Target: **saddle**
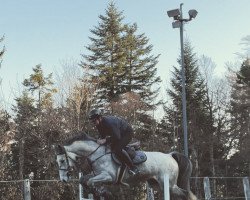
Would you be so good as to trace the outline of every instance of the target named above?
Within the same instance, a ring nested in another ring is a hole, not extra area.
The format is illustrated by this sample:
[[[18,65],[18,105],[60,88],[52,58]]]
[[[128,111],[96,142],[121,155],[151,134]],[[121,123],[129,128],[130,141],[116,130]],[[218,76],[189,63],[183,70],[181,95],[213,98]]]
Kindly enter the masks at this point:
[[[127,145],[124,149],[127,153],[131,159],[133,163],[133,164],[138,165],[146,161],[147,159],[147,158],[146,154],[142,151],[140,149],[140,142],[138,141],[139,142],[132,143]],[[111,155],[114,162],[118,164],[118,165],[122,165],[122,164],[116,156],[116,155],[112,153]]]
[[[136,142],[134,143],[128,144],[124,149],[130,157],[133,163],[133,164],[138,165],[146,161],[147,159],[147,158],[146,154],[142,151],[140,151],[140,142]],[[113,160],[116,164],[120,165],[120,166],[117,171],[117,173],[116,184],[120,184],[126,186],[130,186],[126,183],[125,183],[122,181],[127,167],[124,165],[122,165],[122,164],[116,156],[116,155],[112,153],[111,156]]]

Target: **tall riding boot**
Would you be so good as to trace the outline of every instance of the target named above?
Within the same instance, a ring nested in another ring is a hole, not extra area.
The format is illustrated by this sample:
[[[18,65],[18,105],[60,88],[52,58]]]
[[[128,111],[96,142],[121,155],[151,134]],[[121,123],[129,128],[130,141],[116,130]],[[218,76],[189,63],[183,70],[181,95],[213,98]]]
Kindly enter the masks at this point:
[[[127,168],[131,168],[133,165],[132,161],[129,156],[125,150],[120,150],[122,151],[116,152],[116,154],[121,162],[124,164],[125,164],[129,167]]]
[[[125,150],[123,150],[118,153],[117,154],[120,160],[127,165],[129,169],[129,173],[132,175],[136,175],[140,172],[139,170],[133,163],[129,156]]]

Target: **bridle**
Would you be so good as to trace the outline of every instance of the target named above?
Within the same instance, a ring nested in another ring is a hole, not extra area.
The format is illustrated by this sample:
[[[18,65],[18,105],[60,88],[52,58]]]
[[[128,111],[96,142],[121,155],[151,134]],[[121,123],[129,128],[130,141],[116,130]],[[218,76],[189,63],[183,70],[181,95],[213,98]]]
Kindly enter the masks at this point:
[[[84,160],[87,160],[87,162],[91,168],[91,169],[95,176],[95,173],[93,169],[93,163],[94,163],[99,159],[108,154],[111,154],[111,150],[110,152],[106,152],[102,155],[98,157],[93,160],[91,160],[90,156],[93,155],[94,155],[95,151],[96,153],[98,149],[102,146],[104,145],[99,145],[96,149],[86,156],[85,156]],[[73,166],[72,168],[69,164],[69,159],[75,163],[75,166],[76,170],[78,168],[77,166],[76,168],[77,164],[76,160],[72,158],[68,155],[66,149],[65,151],[65,147],[63,147],[63,153],[57,155],[63,155],[64,153],[67,165],[67,168],[61,168],[59,165],[59,170],[63,171],[67,171],[69,172],[73,171]]]
[[[73,171],[73,170],[69,163],[69,159],[73,161],[75,164],[76,161],[68,155],[64,147],[63,146],[63,150],[64,150],[62,154],[57,154],[60,155],[65,155],[66,162],[67,164],[67,168],[61,168],[59,165],[59,170],[64,171],[68,171],[69,172]]]

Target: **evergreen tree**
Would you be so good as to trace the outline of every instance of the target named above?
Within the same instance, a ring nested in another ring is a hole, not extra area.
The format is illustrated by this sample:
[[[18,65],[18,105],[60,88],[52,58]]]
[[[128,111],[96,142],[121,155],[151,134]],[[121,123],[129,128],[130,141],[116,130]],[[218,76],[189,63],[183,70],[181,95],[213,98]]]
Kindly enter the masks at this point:
[[[120,114],[114,106],[116,103],[120,105],[127,100],[123,99],[126,95],[126,94],[134,96],[139,95],[140,105],[137,109],[132,112],[122,112],[125,113],[134,113],[133,119],[137,119],[134,125],[139,140],[141,138],[156,137],[152,132],[155,132],[157,125],[150,112],[152,112],[160,102],[155,101],[159,90],[156,85],[160,82],[160,78],[156,74],[156,66],[159,55],[153,56],[151,53],[153,46],[148,44],[149,40],[144,34],[137,34],[137,24],[130,25],[122,23],[123,17],[122,12],[119,12],[113,3],[110,3],[106,11],[106,16],[101,15],[99,16],[100,20],[98,27],[90,32],[95,36],[90,38],[92,43],[86,48],[90,51],[90,55],[83,55],[84,60],[79,64],[87,71],[89,70],[90,77],[94,85],[97,85],[96,97],[98,106],[103,106],[113,114]],[[122,116],[128,119],[132,116]]]
[[[37,116],[37,110],[34,106],[34,99],[28,96],[28,92],[23,92],[22,96],[16,99],[17,105],[13,107],[13,111],[16,113],[16,117],[14,119],[17,127],[16,129],[15,140],[18,142],[13,144],[12,149],[13,155],[11,167],[17,172],[16,176],[13,176],[14,179],[23,179],[28,177],[28,175],[31,171],[36,172],[35,166],[31,167],[31,165],[36,161],[33,157],[33,152],[28,149],[33,149],[32,146],[38,147],[37,142],[34,140],[33,135],[36,135],[35,127]]]
[[[213,111],[211,108],[211,99],[209,99],[208,92],[204,80],[199,74],[198,63],[195,55],[191,46],[188,42],[184,42],[184,61],[186,81],[185,83],[186,87],[187,116],[189,153],[194,163],[196,176],[209,175],[211,174],[211,162],[210,158],[215,155],[211,155],[210,146],[211,145],[213,149],[213,137],[215,132]],[[169,135],[168,137],[172,137],[172,141],[177,151],[183,151],[183,144],[182,111],[182,79],[181,68],[174,67],[173,77],[171,80],[171,84],[172,88],[167,91],[171,99],[172,103],[165,108],[166,114],[164,120],[164,124]],[[177,62],[181,65],[180,58]]]
[[[151,114],[161,102],[156,100],[159,90],[157,84],[161,82],[160,77],[156,75],[157,70],[156,65],[158,63],[158,59],[159,55],[153,56],[151,53],[153,46],[148,44],[149,40],[144,34],[137,34],[137,26],[135,23],[132,25],[125,25],[125,33],[123,39],[123,44],[126,57],[126,61],[124,67],[125,73],[121,80],[121,90],[123,94],[119,97],[120,104],[122,109],[122,104],[126,104],[127,99],[123,97],[130,96],[139,96],[139,106],[135,109],[133,109],[133,106],[127,107],[127,111],[130,108],[134,115],[132,119],[137,119],[133,124],[136,128],[137,138],[142,140],[142,146],[153,148],[152,144],[146,143],[143,142],[152,139],[153,141],[157,141],[157,136],[156,132],[157,128],[157,122]],[[127,116],[125,117],[131,119],[132,116]],[[157,150],[161,145],[157,144]],[[113,106],[112,109],[114,111]]]
[[[52,77],[51,75],[45,76],[39,64],[33,69],[34,73],[30,75],[30,78],[24,80],[23,84],[27,88],[20,97],[16,99],[16,104],[13,109],[16,115],[14,119],[16,124],[16,128],[15,141],[18,141],[12,145],[11,169],[15,172],[19,172],[16,174],[13,173],[13,179],[23,179],[28,178],[32,173],[34,179],[39,180],[39,179],[44,180],[58,177],[57,167],[55,165],[54,154],[52,147],[53,142],[60,141],[58,138],[64,139],[66,138],[60,135],[68,127],[63,123],[65,118],[61,117],[62,110],[53,108],[52,94],[56,91],[53,87]],[[55,189],[50,194],[50,199],[63,199],[64,191],[68,186],[60,186],[60,191],[58,191],[57,185],[44,185],[44,183],[38,182],[32,182],[31,187],[35,189],[31,192],[32,199],[47,199],[45,192],[52,187]]]
[[[33,94],[36,92],[37,92],[38,98],[37,100],[38,104],[38,108],[41,112],[42,109],[42,106],[47,107],[51,107],[52,101],[51,96],[52,98],[52,94],[56,92],[56,90],[55,88],[51,88],[53,85],[52,78],[52,74],[50,74],[46,77],[43,72],[41,65],[36,65],[33,69],[34,74],[31,74],[29,79],[25,79],[23,83],[23,85],[27,87],[29,91]]]
[[[97,91],[99,102],[104,103],[112,101],[115,98],[121,93],[119,86],[120,78],[125,75],[123,70],[122,70],[124,62],[124,52],[122,46],[122,33],[124,29],[122,22],[123,19],[122,12],[119,12],[115,7],[114,3],[110,3],[106,11],[106,15],[100,15],[99,17],[101,21],[99,22],[99,26],[91,30],[91,32],[94,36],[90,38],[92,44],[86,47],[91,53],[91,55],[83,55],[84,61],[82,61],[80,65],[85,68],[89,68],[91,75],[93,81],[97,81],[99,86],[99,90]]]
[[[53,125],[54,125],[52,116],[54,115],[53,106],[52,96],[57,90],[53,87],[52,74],[45,76],[41,67],[41,65],[37,65],[33,70],[33,74],[31,74],[29,79],[24,80],[23,84],[34,98],[32,105],[37,112],[36,113],[35,119],[32,124],[33,124],[32,129],[29,136],[30,136],[28,141],[30,141],[29,148],[31,148],[26,150],[33,152],[34,157],[34,161],[29,164],[33,164],[36,169],[35,177],[40,178],[45,176],[46,167],[44,167],[44,163],[47,158],[45,152],[50,152],[51,148],[49,141],[51,137],[52,137],[50,133],[53,133]],[[34,152],[38,152],[35,155]],[[43,149],[43,151],[39,150]],[[32,159],[32,155],[30,158]]]
[[[90,69],[90,74],[93,82],[98,84],[99,89],[97,92],[97,97],[99,102],[110,103],[117,100],[120,95],[129,92],[134,92],[140,95],[142,99],[147,105],[149,110],[154,108],[154,101],[157,95],[158,88],[153,88],[153,85],[159,83],[160,79],[156,74],[156,67],[158,56],[154,56],[150,54],[152,50],[152,45],[148,45],[148,39],[144,34],[136,35],[137,28],[137,24],[127,25],[122,23],[123,17],[122,12],[119,12],[112,2],[107,8],[105,16],[101,15],[99,17],[101,21],[97,27],[90,32],[95,36],[90,38],[92,43],[86,48],[92,53],[89,55],[83,55],[84,60],[79,64],[86,69]]]
[[[154,101],[158,94],[159,88],[153,88],[152,86],[160,82],[160,77],[156,75],[157,70],[156,65],[158,63],[158,59],[159,55],[157,56],[150,55],[153,47],[152,45],[148,45],[149,39],[143,34],[136,35],[137,25],[133,24],[132,26],[127,25],[125,28],[124,47],[125,45],[126,58],[124,82],[123,84],[124,88],[122,91],[127,92],[134,92],[140,95],[143,102],[147,104],[148,109],[150,110],[154,109],[155,104]]]
[[[9,148],[9,144],[8,144],[12,138],[12,133],[10,133],[10,115],[4,110],[0,109],[0,135],[1,139],[0,144],[0,177],[2,177],[2,179],[8,179],[10,174],[8,173],[11,172],[7,169],[9,169],[8,163],[7,165],[8,156],[10,153]]]
[[[230,113],[230,124],[231,122],[230,129],[229,140],[230,148],[237,152],[230,160],[230,166],[232,166],[230,172],[239,176],[246,176],[249,172],[250,161],[249,157],[250,149],[249,145],[250,141],[250,114],[249,116],[250,110],[250,60],[246,59],[242,64],[240,70],[236,74],[236,78],[232,85],[231,97],[229,113]],[[237,163],[237,166],[234,164]]]
[[[97,105],[100,107],[102,106],[112,114],[122,114],[122,116],[130,121],[131,120],[130,115],[133,115],[132,119],[136,119],[136,123],[132,124],[135,130],[137,139],[141,139],[145,141],[143,145],[149,149],[153,146],[148,143],[148,139],[156,137],[156,130],[157,124],[155,119],[150,115],[157,106],[156,97],[158,93],[157,83],[160,83],[160,78],[156,74],[156,66],[159,55],[155,56],[151,54],[153,46],[148,44],[149,39],[143,34],[136,34],[137,30],[137,24],[130,25],[124,24],[123,21],[124,17],[122,12],[119,12],[114,3],[109,3],[105,15],[99,15],[100,23],[90,32],[94,35],[90,38],[91,44],[87,46],[87,50],[91,53],[88,55],[83,55],[83,60],[80,64],[89,74],[93,83],[97,85],[98,88],[96,92]],[[131,101],[137,101],[138,98],[141,102],[136,105],[139,105],[136,110],[132,110],[135,106],[127,107]],[[118,110],[115,106],[119,105]],[[126,95],[128,99],[125,98]]]

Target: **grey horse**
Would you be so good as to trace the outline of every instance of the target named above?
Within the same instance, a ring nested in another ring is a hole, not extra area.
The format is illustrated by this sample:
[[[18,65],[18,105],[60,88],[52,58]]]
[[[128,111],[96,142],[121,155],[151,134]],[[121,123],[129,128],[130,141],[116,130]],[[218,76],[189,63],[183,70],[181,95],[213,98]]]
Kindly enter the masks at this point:
[[[84,158],[88,160],[92,170],[91,175],[87,176],[86,185],[89,186],[98,186],[113,183],[115,183],[117,179],[117,172],[119,168],[119,165],[115,163],[112,157],[110,149],[106,146],[97,144],[95,139],[84,133],[79,136],[74,137],[69,140],[63,145],[56,146],[56,161],[58,165],[60,180],[64,182],[70,182],[70,171],[74,168],[76,168],[77,158]],[[164,186],[164,176],[166,173],[169,177],[170,198],[177,200],[196,200],[196,196],[191,191],[189,185],[189,179],[191,174],[192,168],[190,160],[182,154],[177,152],[174,152],[167,154],[159,152],[145,152],[147,159],[145,162],[138,165],[140,172],[140,174],[134,177],[125,172],[123,180],[129,184],[134,183],[138,183],[141,181],[148,181],[148,183],[157,183],[163,192]]]

